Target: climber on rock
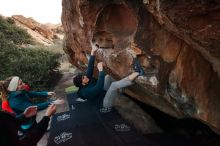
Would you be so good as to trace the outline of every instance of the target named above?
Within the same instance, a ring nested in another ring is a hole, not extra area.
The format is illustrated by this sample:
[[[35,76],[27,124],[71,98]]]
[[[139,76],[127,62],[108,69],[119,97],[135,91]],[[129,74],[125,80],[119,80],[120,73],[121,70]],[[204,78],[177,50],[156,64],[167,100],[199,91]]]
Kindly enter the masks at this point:
[[[91,55],[89,59],[88,67],[86,73],[87,74],[80,74],[76,75],[73,79],[73,82],[75,86],[79,87],[79,89],[77,93],[82,100],[88,99],[88,100],[96,98],[103,98],[104,96],[103,103],[103,107],[106,108],[111,108],[113,105],[115,97],[119,94],[119,89],[127,87],[133,84],[133,81],[136,77],[144,75],[144,71],[140,65],[141,64],[137,61],[134,62],[134,71],[136,71],[132,73],[128,76],[118,81],[114,81],[114,80],[111,76],[107,75],[105,77],[105,73],[103,69],[103,63],[101,62],[98,63],[97,66],[99,73],[97,82],[93,77],[92,78],[93,74],[95,59],[95,52],[99,49],[97,45],[94,45],[91,43],[92,48],[91,53]]]

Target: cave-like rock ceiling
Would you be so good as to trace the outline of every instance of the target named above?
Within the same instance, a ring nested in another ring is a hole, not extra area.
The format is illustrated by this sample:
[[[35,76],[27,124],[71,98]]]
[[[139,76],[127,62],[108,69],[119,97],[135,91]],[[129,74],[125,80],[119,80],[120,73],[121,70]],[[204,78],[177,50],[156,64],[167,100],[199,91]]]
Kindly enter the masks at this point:
[[[90,41],[101,48],[97,53],[97,60],[102,61],[106,64],[105,69],[107,73],[118,79],[122,78],[132,72],[132,63],[134,59],[134,54],[139,53],[138,57],[145,71],[145,76],[137,79],[135,85],[128,89],[128,93],[140,101],[153,106],[168,114],[179,118],[186,117],[190,117],[198,119],[204,122],[220,133],[220,32],[220,0],[128,0],[63,0],[62,22],[66,34],[64,42],[64,50],[68,54],[70,62],[79,68],[85,70],[91,48]]]

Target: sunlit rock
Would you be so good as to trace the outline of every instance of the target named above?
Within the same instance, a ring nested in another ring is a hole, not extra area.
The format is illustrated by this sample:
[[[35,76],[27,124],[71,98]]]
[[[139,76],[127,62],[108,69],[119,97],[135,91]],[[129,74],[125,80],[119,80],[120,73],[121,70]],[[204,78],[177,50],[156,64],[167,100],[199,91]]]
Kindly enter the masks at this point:
[[[63,29],[61,24],[42,24],[38,22],[32,18],[27,18],[21,15],[13,15],[12,18],[17,26],[18,26],[26,30],[35,41],[39,43],[44,45],[49,46],[53,44],[54,44],[54,39],[58,39],[62,40],[63,38]]]

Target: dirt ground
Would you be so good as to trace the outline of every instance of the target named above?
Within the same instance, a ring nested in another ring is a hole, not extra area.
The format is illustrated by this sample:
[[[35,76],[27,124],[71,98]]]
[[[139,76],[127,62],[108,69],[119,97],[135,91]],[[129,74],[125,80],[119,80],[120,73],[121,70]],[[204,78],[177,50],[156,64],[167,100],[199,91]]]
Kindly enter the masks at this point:
[[[59,113],[64,112],[69,110],[68,105],[66,98],[65,89],[73,84],[72,79],[75,73],[79,72],[78,71],[77,69],[70,67],[69,69],[69,64],[68,66],[66,62],[63,66],[61,66],[63,74],[62,78],[60,80],[56,86],[55,85],[54,91],[56,94],[56,98],[60,98],[64,99],[65,103],[62,105],[58,105],[57,108],[57,112],[55,113]],[[49,125],[48,130],[42,138],[38,143],[37,146],[46,146],[49,137],[50,131],[50,127]],[[37,116],[37,121],[39,121],[44,115],[46,110],[42,110],[44,111],[40,111]]]

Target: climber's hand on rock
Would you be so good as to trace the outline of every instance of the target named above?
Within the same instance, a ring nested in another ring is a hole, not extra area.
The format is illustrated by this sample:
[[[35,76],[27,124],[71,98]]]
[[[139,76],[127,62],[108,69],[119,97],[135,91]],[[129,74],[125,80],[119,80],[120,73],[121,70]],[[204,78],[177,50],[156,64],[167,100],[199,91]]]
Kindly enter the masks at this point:
[[[97,65],[97,67],[99,71],[103,71],[103,62],[99,62]]]
[[[90,44],[92,48],[91,53],[91,55],[95,55],[93,54],[99,49],[98,44],[97,46],[94,42],[93,44],[90,40]]]

